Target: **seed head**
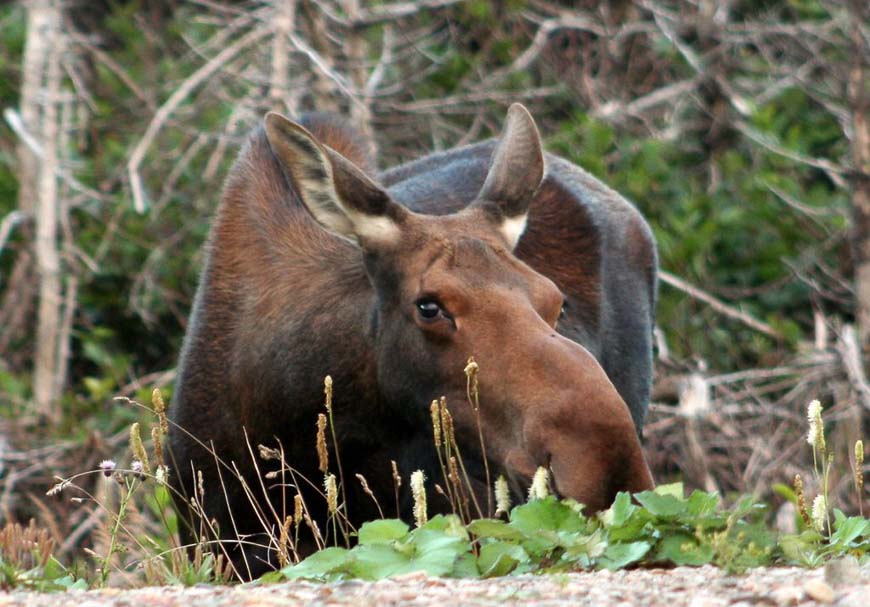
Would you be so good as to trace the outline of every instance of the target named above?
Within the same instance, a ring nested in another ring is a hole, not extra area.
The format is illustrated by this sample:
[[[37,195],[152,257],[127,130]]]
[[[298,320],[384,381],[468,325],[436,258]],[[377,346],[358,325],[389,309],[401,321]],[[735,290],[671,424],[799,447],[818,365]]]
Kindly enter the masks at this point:
[[[302,496],[297,493],[294,497],[294,511],[293,518],[295,522],[297,529],[303,519],[303,503]]]
[[[140,424],[138,422],[131,424],[130,433],[130,448],[133,456],[141,462],[143,470],[146,474],[150,474],[151,470],[148,459],[148,456],[141,438],[140,428]]]
[[[325,408],[330,415],[332,412],[333,388],[333,381],[330,375],[326,375],[324,379]]]
[[[854,448],[855,459],[856,469],[860,469],[862,467],[864,459],[864,448],[863,441],[859,439],[856,442]]]
[[[528,498],[529,500],[544,499],[549,495],[549,474],[547,469],[541,466],[537,470],[534,475],[529,491]]]
[[[391,460],[392,475],[395,487],[397,491],[402,485],[402,481],[401,476],[398,471],[397,464],[395,460]]]
[[[826,519],[827,511],[827,501],[823,493],[816,496],[813,502],[812,509],[812,519],[814,527],[817,531],[823,531]]]
[[[336,482],[336,478],[334,474],[327,474],[324,480],[324,486],[326,493],[327,505],[329,514],[332,515],[337,512],[337,506],[338,494]]]
[[[160,389],[154,388],[152,392],[152,406],[158,418],[159,426],[161,432],[164,436],[168,434],[169,425],[166,413],[166,407]]]
[[[809,405],[807,411],[807,416],[809,424],[809,429],[807,437],[807,441],[814,449],[818,449],[820,453],[824,454],[826,449],[824,430],[824,424],[822,418],[822,408],[819,400],[813,400]]]
[[[796,474],[793,483],[798,503],[798,511],[807,527],[812,527],[812,520],[807,509],[806,501],[801,474]]]
[[[319,469],[322,473],[326,473],[328,466],[328,453],[326,441],[326,436],[327,418],[325,414],[319,413],[317,420],[316,447],[319,463]]]
[[[413,506],[413,513],[417,527],[421,527],[427,523],[427,506],[425,486],[425,478],[424,474],[420,469],[411,474],[410,483],[414,505]]]
[[[434,443],[437,450],[441,448],[441,425],[439,405],[437,400],[433,400],[430,406],[430,412],[433,428]]]
[[[506,479],[501,475],[499,475],[495,482],[494,490],[496,503],[496,516],[500,513],[508,513],[510,510],[510,493]]]

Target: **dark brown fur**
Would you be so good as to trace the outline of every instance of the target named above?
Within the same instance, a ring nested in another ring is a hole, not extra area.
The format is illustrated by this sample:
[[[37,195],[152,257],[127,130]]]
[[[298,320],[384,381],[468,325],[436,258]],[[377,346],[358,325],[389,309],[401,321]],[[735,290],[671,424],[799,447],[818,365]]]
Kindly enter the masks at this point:
[[[170,443],[176,489],[191,497],[198,469],[204,474],[204,509],[220,526],[220,536],[230,542],[240,534],[262,543],[262,526],[230,469],[217,466],[210,452],[178,427],[187,430],[243,474],[277,535],[283,498],[291,502],[296,489],[266,491],[279,516],[273,517],[254,471],[249,446],[281,444],[287,462],[318,486],[321,478],[314,449],[314,422],[323,402],[323,377],[333,376],[335,419],[348,495],[347,510],[355,525],[378,515],[371,501],[354,481],[353,473],[363,473],[384,506],[391,503],[390,459],[396,460],[405,479],[418,468],[437,481],[440,475],[431,438],[428,402],[446,393],[476,482],[482,479],[474,422],[464,401],[464,361],[472,354],[480,361],[485,433],[492,468],[525,482],[539,465],[551,465],[559,491],[586,502],[593,509],[604,507],[618,490],[647,488],[651,483],[637,440],[648,401],[656,260],[649,228],[630,204],[573,165],[548,156],[549,173],[529,206],[528,227],[512,254],[495,231],[490,211],[473,203],[486,177],[493,144],[485,143],[433,156],[383,173],[365,202],[347,202],[362,212],[387,217],[401,228],[401,240],[388,245],[361,242],[362,248],[323,229],[304,205],[293,174],[279,160],[263,129],[252,134],[229,176],[208,244],[208,252],[180,363]],[[368,147],[332,118],[310,117],[301,121],[318,141],[362,166],[372,166],[363,151]],[[416,275],[439,295],[463,325],[415,326],[412,316]],[[236,547],[228,549],[242,576],[256,575],[275,562],[272,550],[246,549],[244,559]],[[346,201],[359,191],[353,167],[336,174],[336,186]],[[299,481],[312,514],[325,529],[323,501]],[[192,526],[181,533],[190,542],[199,520],[178,500],[183,519]],[[502,206],[507,215],[525,207],[520,203]],[[388,197],[373,206],[381,186]],[[444,217],[406,213],[395,202],[410,210]],[[566,310],[556,324],[563,298]],[[262,474],[270,463],[257,461]]]

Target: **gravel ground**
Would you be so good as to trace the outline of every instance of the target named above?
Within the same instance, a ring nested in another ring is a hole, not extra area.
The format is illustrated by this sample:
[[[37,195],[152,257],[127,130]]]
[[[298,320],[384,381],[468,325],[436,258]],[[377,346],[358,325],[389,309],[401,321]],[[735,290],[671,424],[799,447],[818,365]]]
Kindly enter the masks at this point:
[[[255,587],[249,586],[219,587],[202,586],[190,588],[156,587],[128,590],[112,589],[51,595],[19,592],[0,594],[0,607],[15,605],[38,607],[87,607],[120,606],[140,607],[182,605],[186,607],[234,607],[282,605],[311,605],[367,607],[371,605],[445,605],[482,606],[525,605],[568,605],[620,607],[732,607],[807,605],[835,605],[845,607],[870,607],[870,567],[859,568],[855,562],[843,562],[825,569],[770,568],[753,570],[744,575],[729,575],[713,567],[661,569],[610,572],[606,571],[538,576],[528,575],[487,580],[449,580],[414,574],[375,583],[356,581],[332,584],[296,582]]]

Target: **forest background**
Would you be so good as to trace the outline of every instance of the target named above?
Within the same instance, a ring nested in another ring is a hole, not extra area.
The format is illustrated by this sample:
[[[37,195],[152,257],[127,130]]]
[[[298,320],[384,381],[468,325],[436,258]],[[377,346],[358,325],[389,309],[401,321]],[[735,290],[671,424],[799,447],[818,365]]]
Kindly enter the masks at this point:
[[[627,0],[610,2],[439,0],[364,2],[357,0],[89,0],[0,2],[0,404],[0,522],[36,520],[56,539],[59,557],[73,557],[105,540],[106,512],[45,493],[56,477],[96,468],[102,458],[125,457],[128,428],[144,414],[115,396],[150,402],[151,389],[158,386],[170,403],[174,369],[202,261],[201,250],[227,169],[245,137],[267,112],[338,111],[375,139],[381,168],[498,134],[508,104],[522,101],[535,116],[548,150],[574,161],[631,199],[650,221],[658,243],[662,269],[656,338],[657,377],[645,437],[655,477],[728,494],[752,493],[786,513],[789,504],[773,487],[813,467],[805,443],[805,406],[816,397],[824,404],[834,450],[844,455],[870,426],[870,393],[865,372],[870,346],[870,100],[870,10],[863,0]],[[832,473],[834,491],[857,512],[846,456]],[[99,496],[107,489],[95,479],[83,481]]]

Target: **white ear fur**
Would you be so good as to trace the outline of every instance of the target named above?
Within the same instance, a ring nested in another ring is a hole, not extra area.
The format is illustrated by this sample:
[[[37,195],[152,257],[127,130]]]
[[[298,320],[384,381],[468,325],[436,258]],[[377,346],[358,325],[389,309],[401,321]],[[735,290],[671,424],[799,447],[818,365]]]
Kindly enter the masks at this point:
[[[318,142],[314,136],[302,126],[274,112],[270,112],[265,118],[265,127],[267,138],[274,152],[292,178],[302,201],[317,221],[333,233],[361,243],[386,245],[398,241],[401,231],[395,220],[385,213],[378,214],[377,210],[383,211],[389,202],[387,195],[353,163],[328,147]],[[338,175],[347,192],[345,201],[337,188]],[[367,195],[378,199],[379,205],[365,205]]]
[[[520,238],[526,229],[527,225],[528,213],[523,214],[515,217],[505,217],[499,227],[500,230],[509,244],[511,249],[515,248]]]

